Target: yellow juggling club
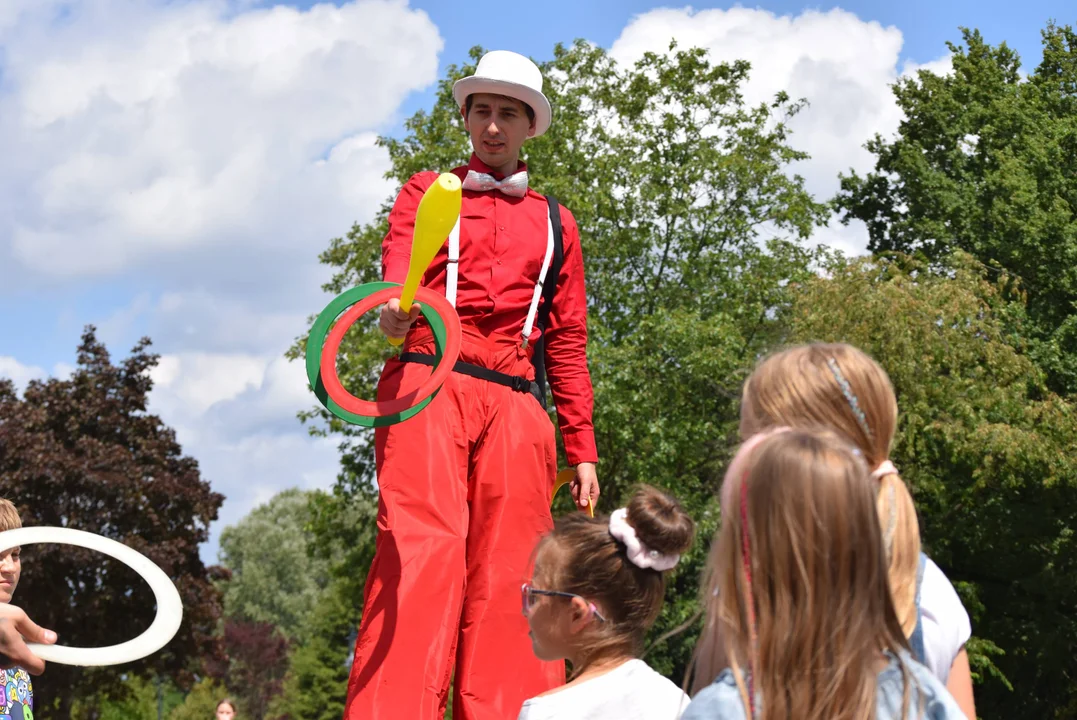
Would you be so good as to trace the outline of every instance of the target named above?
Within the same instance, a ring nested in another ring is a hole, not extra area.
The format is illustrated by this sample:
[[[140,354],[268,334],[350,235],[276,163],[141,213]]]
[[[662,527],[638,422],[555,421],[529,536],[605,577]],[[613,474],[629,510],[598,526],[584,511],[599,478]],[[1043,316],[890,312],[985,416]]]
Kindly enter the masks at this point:
[[[423,195],[416,212],[412,247],[408,274],[404,283],[400,300],[400,309],[406,313],[410,310],[416,291],[423,276],[460,216],[462,191],[460,178],[451,173],[442,173]],[[403,339],[388,338],[391,345],[398,346],[403,343]]]

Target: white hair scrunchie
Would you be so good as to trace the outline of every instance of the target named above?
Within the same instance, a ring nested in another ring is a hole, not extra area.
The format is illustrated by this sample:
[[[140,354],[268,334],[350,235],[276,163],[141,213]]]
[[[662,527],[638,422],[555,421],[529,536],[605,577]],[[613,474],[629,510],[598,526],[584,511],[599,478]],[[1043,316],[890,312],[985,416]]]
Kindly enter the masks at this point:
[[[623,543],[626,547],[628,560],[638,567],[645,569],[653,569],[660,572],[666,571],[675,567],[679,561],[681,555],[677,554],[665,555],[649,548],[639,540],[635,530],[627,521],[627,508],[620,508],[611,514],[609,524],[609,531],[612,536]]]
[[[880,480],[890,474],[898,474],[898,470],[891,461],[885,460],[877,466],[877,467],[871,474],[871,479],[876,480]]]

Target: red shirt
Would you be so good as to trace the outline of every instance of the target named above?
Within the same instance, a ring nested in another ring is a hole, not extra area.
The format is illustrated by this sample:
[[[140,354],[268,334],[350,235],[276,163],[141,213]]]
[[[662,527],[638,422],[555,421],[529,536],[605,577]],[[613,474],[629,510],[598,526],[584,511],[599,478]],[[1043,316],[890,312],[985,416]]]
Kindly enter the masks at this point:
[[[529,188],[524,198],[507,196],[499,190],[483,192],[463,190],[456,308],[462,323],[472,324],[486,334],[499,333],[520,338],[546,251],[548,214],[547,199]],[[545,335],[545,361],[569,465],[598,461],[592,420],[593,392],[586,357],[587,332],[585,283],[578,227],[570,211],[561,206],[564,258]],[[408,271],[416,210],[423,195],[439,175],[432,171],[417,173],[404,185],[389,215],[389,231],[382,244],[383,278],[387,281],[403,283]],[[445,293],[447,244],[439,250],[421,284],[440,293]],[[502,178],[473,155],[468,165],[451,171],[463,180],[469,169]],[[536,327],[529,340],[533,344],[541,335]]]

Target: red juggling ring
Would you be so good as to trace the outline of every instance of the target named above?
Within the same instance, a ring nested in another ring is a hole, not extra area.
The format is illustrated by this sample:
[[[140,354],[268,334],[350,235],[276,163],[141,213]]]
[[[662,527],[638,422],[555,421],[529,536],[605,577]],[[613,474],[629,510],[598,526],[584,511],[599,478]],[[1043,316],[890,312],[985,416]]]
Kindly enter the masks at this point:
[[[417,288],[415,300],[426,309],[432,310],[445,324],[445,340],[440,359],[429,378],[418,388],[391,400],[372,402],[355,397],[344,388],[339,379],[336,367],[337,354],[344,336],[348,330],[363,314],[395,297],[399,297],[401,289],[398,285],[376,291],[353,305],[343,314],[330,331],[321,350],[320,367],[320,379],[329,398],[345,412],[373,419],[404,415],[411,416],[407,411],[417,406],[437,392],[451,373],[458,358],[462,342],[461,328],[457,312],[444,296],[424,287]]]

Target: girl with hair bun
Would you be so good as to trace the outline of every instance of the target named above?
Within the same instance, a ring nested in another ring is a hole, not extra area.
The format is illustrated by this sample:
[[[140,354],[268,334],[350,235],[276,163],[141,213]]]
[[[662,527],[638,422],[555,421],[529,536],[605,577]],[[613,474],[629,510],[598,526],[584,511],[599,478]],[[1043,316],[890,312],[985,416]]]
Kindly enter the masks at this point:
[[[665,592],[666,576],[692,544],[695,524],[675,499],[654,488],[645,485],[636,491],[627,506],[606,517],[591,518],[576,513],[561,518],[535,548],[532,581],[522,587],[523,611],[529,622],[533,651],[543,661],[568,660],[573,670],[567,684],[524,702],[518,720],[677,720],[687,706],[688,698],[681,689],[640,660],[646,634],[659,615]]]
[[[792,347],[764,358],[745,383],[742,397],[740,433],[742,441],[771,427],[786,426],[801,429],[825,428],[838,433],[853,444],[867,465],[876,495],[876,505],[886,553],[889,583],[897,616],[914,658],[928,667],[946,686],[968,717],[975,718],[972,678],[965,646],[971,635],[970,619],[954,588],[939,567],[921,552],[920,529],[912,496],[890,458],[899,413],[894,390],[886,371],[868,355],[851,345],[816,343]],[[697,683],[713,679],[697,678]]]

